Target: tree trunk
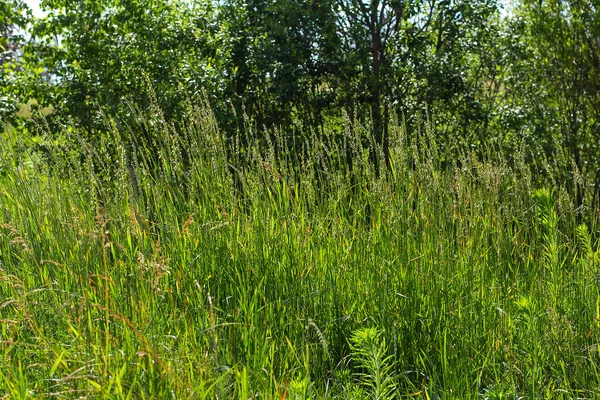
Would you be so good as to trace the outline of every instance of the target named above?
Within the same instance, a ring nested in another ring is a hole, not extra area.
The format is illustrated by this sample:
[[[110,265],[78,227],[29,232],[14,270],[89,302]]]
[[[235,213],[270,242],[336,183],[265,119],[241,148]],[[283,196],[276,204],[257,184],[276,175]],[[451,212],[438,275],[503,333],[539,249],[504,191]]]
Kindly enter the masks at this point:
[[[371,109],[374,139],[375,143],[375,147],[372,152],[372,157],[377,173],[379,170],[379,156],[378,152],[383,144],[383,133],[381,124],[380,91],[381,50],[381,36],[376,25],[376,10],[373,9],[370,29],[371,34],[372,71],[372,80],[370,84]]]
[[[381,109],[381,71],[383,52],[381,34],[377,26],[376,17],[377,19],[377,10],[373,8],[370,28],[371,32],[371,39],[372,45],[371,49],[372,57],[372,81],[370,86],[371,108],[373,128],[373,133],[375,141],[376,147],[372,156],[377,173],[379,172],[380,162],[380,156],[383,156],[387,168],[389,168],[389,139],[383,125]],[[378,154],[381,150],[383,154]]]

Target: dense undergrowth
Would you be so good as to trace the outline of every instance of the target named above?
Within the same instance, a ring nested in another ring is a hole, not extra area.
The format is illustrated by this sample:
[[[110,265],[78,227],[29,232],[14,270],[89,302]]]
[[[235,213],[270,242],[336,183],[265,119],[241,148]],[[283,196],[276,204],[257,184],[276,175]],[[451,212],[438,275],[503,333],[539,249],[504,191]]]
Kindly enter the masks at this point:
[[[160,133],[152,144],[125,140],[136,130],[107,122],[108,136],[92,145],[72,128],[65,128],[62,141],[44,138],[44,151],[32,151],[26,159],[5,140],[2,145],[3,166],[0,190],[0,391],[7,398],[313,398],[594,398],[600,393],[600,304],[598,232],[599,212],[587,198],[577,210],[566,186],[549,178],[540,183],[517,146],[510,159],[490,151],[485,158],[466,152],[441,166],[436,141],[426,130],[409,138],[398,122],[391,125],[391,168],[375,172],[360,139],[369,128],[346,123],[342,139],[310,138],[300,151],[290,151],[283,133],[262,141],[223,140],[208,108],[202,108],[180,133],[159,122],[152,128]]]

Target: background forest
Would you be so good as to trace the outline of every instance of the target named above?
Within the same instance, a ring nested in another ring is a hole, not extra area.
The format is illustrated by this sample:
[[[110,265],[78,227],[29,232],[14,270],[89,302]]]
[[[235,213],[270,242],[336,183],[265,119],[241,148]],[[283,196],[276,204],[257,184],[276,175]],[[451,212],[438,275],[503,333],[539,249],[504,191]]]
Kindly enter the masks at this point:
[[[593,0],[516,0],[510,4],[487,0],[74,0],[41,0],[44,17],[35,17],[22,0],[0,1],[0,398],[361,398],[492,399],[515,398],[598,398],[600,385],[600,6]]]
[[[3,54],[0,117],[18,127],[28,124],[15,113],[26,104],[34,111],[51,110],[50,124],[70,123],[85,128],[91,136],[103,131],[103,114],[113,116],[123,123],[136,125],[136,118],[150,110],[154,100],[169,122],[179,126],[185,120],[189,104],[207,99],[225,136],[231,137],[238,131],[246,133],[248,125],[265,132],[281,131],[287,139],[342,132],[342,119],[371,124],[373,141],[388,153],[390,118],[398,118],[410,136],[427,121],[440,141],[442,160],[449,161],[465,144],[483,152],[490,150],[512,154],[516,143],[526,147],[538,174],[547,175],[542,160],[563,160],[561,180],[572,183],[569,188],[581,204],[585,196],[598,197],[600,125],[600,10],[594,1],[522,1],[503,6],[493,0],[459,1],[335,0],[313,1],[67,1],[42,1],[47,17],[35,20],[20,0],[5,0],[0,15]],[[572,162],[581,179],[574,179]]]

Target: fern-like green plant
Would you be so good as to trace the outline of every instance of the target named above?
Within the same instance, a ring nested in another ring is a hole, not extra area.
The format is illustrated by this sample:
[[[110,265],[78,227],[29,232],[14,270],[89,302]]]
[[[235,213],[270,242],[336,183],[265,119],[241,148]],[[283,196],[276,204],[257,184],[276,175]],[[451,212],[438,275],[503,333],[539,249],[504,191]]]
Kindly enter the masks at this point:
[[[392,369],[391,356],[386,356],[387,352],[387,347],[385,339],[380,331],[375,328],[361,328],[353,333],[351,340],[352,358],[357,364],[360,371],[355,374],[371,392],[369,397],[375,399],[390,399],[394,397],[395,393],[395,383],[392,374]]]
[[[580,242],[581,254],[580,258],[584,259],[588,263],[590,263],[593,267],[599,261],[600,257],[600,249],[595,249],[592,240],[589,230],[586,224],[580,224],[576,229],[576,235]]]
[[[536,202],[536,206],[538,215],[538,221],[540,226],[541,236],[544,242],[543,246],[545,262],[546,266],[552,270],[555,266],[559,264],[558,222],[558,216],[555,208],[554,191],[551,189],[543,188],[535,191],[533,195]]]
[[[556,205],[554,193],[552,189],[543,188],[537,190],[533,193],[533,197],[536,203],[538,224],[537,229],[542,239],[543,253],[543,268],[548,271],[550,276],[549,285],[553,308],[558,303],[558,299],[562,285],[561,278],[561,271],[566,259],[560,257],[561,247],[559,240],[558,221],[558,214],[556,210]]]

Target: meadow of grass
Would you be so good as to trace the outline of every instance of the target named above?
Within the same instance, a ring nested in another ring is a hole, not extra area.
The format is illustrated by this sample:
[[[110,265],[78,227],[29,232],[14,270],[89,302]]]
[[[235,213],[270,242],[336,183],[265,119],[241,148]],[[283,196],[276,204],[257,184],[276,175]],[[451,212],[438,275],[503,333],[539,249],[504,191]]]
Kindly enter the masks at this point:
[[[369,128],[345,123],[343,135],[309,139],[299,151],[291,151],[284,133],[246,143],[223,140],[208,107],[197,109],[184,130],[176,131],[158,120],[153,144],[127,139],[136,135],[107,121],[107,137],[91,145],[75,129],[65,128],[62,141],[45,137],[43,151],[14,152],[20,146],[5,139],[0,148],[0,398],[176,398],[360,399],[365,398],[596,398],[600,393],[600,255],[598,243],[599,211],[589,205],[575,210],[572,197],[561,182],[539,182],[519,150],[509,159],[491,152],[486,158],[468,153],[442,164],[435,139],[426,128],[408,138],[400,123],[390,125],[392,168],[375,172],[360,141]]]

